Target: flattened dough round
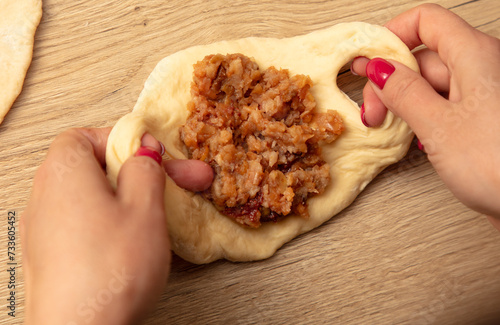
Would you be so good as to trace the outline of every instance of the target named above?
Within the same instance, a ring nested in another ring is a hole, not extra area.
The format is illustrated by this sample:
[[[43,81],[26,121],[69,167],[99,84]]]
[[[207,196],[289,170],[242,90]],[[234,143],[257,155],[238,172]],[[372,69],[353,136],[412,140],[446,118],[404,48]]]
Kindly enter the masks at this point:
[[[272,66],[289,70],[291,74],[304,74],[310,76],[314,84],[311,90],[316,99],[319,110],[336,109],[343,118],[347,130],[331,145],[323,146],[323,156],[330,165],[331,182],[324,193],[308,200],[310,216],[308,220],[295,216],[289,216],[278,222],[264,224],[258,229],[245,228],[219,213],[212,204],[199,195],[179,188],[169,178],[166,185],[165,202],[169,231],[174,252],[183,258],[194,263],[206,263],[222,258],[234,261],[249,261],[267,258],[289,240],[320,225],[348,206],[370,181],[384,168],[402,158],[407,151],[413,135],[406,123],[389,113],[383,125],[378,128],[367,128],[360,122],[359,107],[337,88],[336,78],[341,67],[356,56],[379,57],[397,60],[418,72],[418,66],[413,56],[404,43],[386,28],[362,23],[346,23],[305,35],[285,39],[249,38],[193,47],[168,56],[158,64],[148,79],[133,111],[120,119],[114,127],[109,137],[106,155],[108,173],[111,183],[115,186],[120,166],[139,148],[142,135],[147,131],[164,143],[167,151],[173,158],[184,159],[188,156],[179,136],[179,128],[188,117],[187,104],[190,99],[190,88],[192,80],[193,64],[210,54],[240,53],[254,58],[262,69]]]
[[[0,124],[20,93],[23,85],[25,76],[31,62],[34,42],[34,35],[42,15],[42,0],[0,0]]]

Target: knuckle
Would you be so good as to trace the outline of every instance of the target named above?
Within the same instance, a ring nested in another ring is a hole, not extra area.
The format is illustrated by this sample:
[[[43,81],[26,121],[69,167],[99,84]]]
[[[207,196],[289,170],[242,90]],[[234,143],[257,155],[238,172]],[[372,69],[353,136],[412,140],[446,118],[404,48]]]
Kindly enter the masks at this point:
[[[80,134],[79,129],[75,128],[70,128],[72,129],[68,129],[59,134],[56,138],[56,140],[60,139],[69,138],[79,138],[80,136]]]
[[[73,162],[81,160],[88,155],[93,153],[92,145],[83,132],[79,129],[69,129],[56,136],[56,137],[50,146],[47,160],[73,161]]]
[[[441,10],[445,9],[440,5],[435,3],[425,3],[418,6],[416,7],[421,11],[432,11]]]
[[[57,147],[62,144],[63,145],[70,145],[73,143],[84,143],[85,139],[83,135],[80,131],[80,129],[74,128],[70,128],[72,129],[68,129],[57,135],[53,142],[52,141],[51,147]]]

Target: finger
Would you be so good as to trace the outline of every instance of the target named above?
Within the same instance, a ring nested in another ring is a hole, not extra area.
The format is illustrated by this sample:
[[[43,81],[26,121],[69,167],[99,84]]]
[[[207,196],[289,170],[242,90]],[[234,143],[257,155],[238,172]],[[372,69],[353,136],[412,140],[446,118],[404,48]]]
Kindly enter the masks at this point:
[[[361,76],[366,77],[366,66],[369,61],[369,59],[365,57],[358,57],[354,59],[353,58],[350,69],[353,74]]]
[[[442,61],[446,66],[458,69],[464,74],[470,74],[470,58],[475,56],[469,53],[475,49],[472,45],[477,43],[480,32],[477,31],[460,17],[438,5],[434,4],[424,4],[405,12],[388,22],[385,26],[398,36],[411,50],[420,45],[424,44],[431,50],[439,54]]]
[[[450,88],[450,74],[447,66],[443,62],[437,53],[427,49],[423,49],[413,53],[419,65],[422,75],[431,85],[437,92],[448,92]],[[359,57],[354,59],[351,65],[351,70],[355,75],[366,76],[366,71],[365,73],[366,66],[369,61],[366,57]]]
[[[419,65],[421,74],[437,92],[443,93],[444,92],[449,92],[450,86],[450,74],[447,66],[443,62],[437,53],[432,51],[428,49],[423,49],[413,53]]]
[[[144,134],[141,140],[141,145],[147,147],[149,147],[155,151],[160,153],[161,157],[165,153],[165,149],[163,144],[154,138],[151,134],[147,133],[145,134]]]
[[[129,158],[122,166],[118,175],[117,182],[117,187],[116,194],[120,202],[124,203],[126,206],[140,210],[148,210],[152,208],[163,209],[165,181],[165,173],[161,165],[161,156],[159,152],[155,151],[150,147],[141,146],[135,156]]]
[[[111,131],[111,127],[106,128],[80,128],[75,130],[81,133],[89,140],[92,145],[94,155],[98,161],[102,166],[105,166],[105,157],[107,142],[109,135]]]
[[[162,163],[166,172],[178,186],[194,192],[202,191],[210,187],[213,180],[213,171],[211,167],[204,162],[196,160],[168,160]]]
[[[363,89],[363,98],[364,102],[361,108],[361,119],[364,125],[368,127],[376,127],[381,125],[384,121],[387,113],[387,109],[382,101],[378,97],[368,82]],[[366,65],[370,60],[365,57],[356,57],[351,64],[351,72],[356,75],[366,77]]]
[[[77,128],[73,129],[70,129],[60,134],[54,141],[49,149],[48,158],[51,158],[51,154],[58,154],[62,152],[70,152],[67,147],[73,148],[78,154],[94,158],[102,165],[105,165],[105,156],[107,141],[111,128]],[[71,157],[65,157],[69,159]]]
[[[436,53],[426,48],[415,53],[415,57],[419,63],[422,77],[427,80],[434,90],[440,93],[445,93],[449,92],[450,86],[450,77],[448,69],[444,64]],[[371,84],[368,83],[364,88],[363,92],[364,104],[364,123],[371,127],[375,127],[379,126],[384,122],[387,110],[383,102],[378,97],[373,89]],[[352,68],[353,69],[360,72],[359,75],[366,75],[366,72],[362,72],[362,69],[366,69],[366,65],[369,61],[365,58],[354,60]]]
[[[373,90],[388,109],[406,121],[419,137],[421,139],[431,135],[432,130],[441,124],[442,116],[442,110],[448,107],[449,103],[435,91],[429,83],[420,75],[402,64],[391,60],[390,62],[377,58],[370,61],[366,67],[366,72]]]
[[[34,190],[40,182],[45,187],[53,189],[63,188],[67,191],[71,191],[74,188],[79,190],[94,189],[92,190],[103,189],[111,191],[103,169],[105,162],[105,154],[107,138],[111,129],[70,129],[58,135],[51,145],[46,159],[38,171],[34,183]]]
[[[373,89],[371,84],[367,83],[364,88],[363,92],[363,96],[364,102],[362,108],[362,120],[364,124],[368,127],[377,127],[383,124],[387,113],[387,109],[382,101],[378,97]]]

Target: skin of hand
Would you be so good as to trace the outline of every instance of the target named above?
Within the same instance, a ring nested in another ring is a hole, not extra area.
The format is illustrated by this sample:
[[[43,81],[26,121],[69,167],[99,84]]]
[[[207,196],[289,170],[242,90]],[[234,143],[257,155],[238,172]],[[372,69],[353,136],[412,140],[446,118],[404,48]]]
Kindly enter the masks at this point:
[[[161,144],[148,134],[143,137],[142,146],[134,157],[129,158],[120,170],[116,192],[111,188],[104,171],[106,142],[110,129],[72,129],[61,134],[52,143],[46,159],[36,173],[29,203],[21,218],[21,234],[26,291],[26,324],[62,324],[66,325],[87,324],[136,324],[154,305],[163,290],[167,280],[171,257],[164,204],[165,169],[171,174],[172,178],[178,185],[194,191],[203,190],[210,186],[213,174],[209,166],[199,161],[167,161],[161,166]]]
[[[415,133],[437,172],[455,196],[470,208],[487,215],[495,227],[500,230],[500,112],[497,105],[500,101],[500,40],[476,30],[455,14],[435,4],[426,4],[414,8],[396,17],[387,23],[386,27],[394,33],[412,50],[423,43],[427,47],[414,53],[421,70],[421,75],[393,60],[356,58],[351,65],[351,71],[355,74],[368,77],[369,81],[363,91],[364,103],[361,110],[362,120],[368,127],[376,127],[382,124],[388,109],[406,121]]]

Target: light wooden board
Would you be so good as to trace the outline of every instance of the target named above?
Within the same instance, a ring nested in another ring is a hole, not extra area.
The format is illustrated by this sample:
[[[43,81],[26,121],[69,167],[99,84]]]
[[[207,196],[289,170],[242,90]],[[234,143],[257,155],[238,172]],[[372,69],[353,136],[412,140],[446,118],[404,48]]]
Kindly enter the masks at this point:
[[[500,307],[500,234],[487,223],[484,217],[464,207],[446,189],[422,153],[413,144],[407,157],[378,176],[350,207],[321,227],[290,242],[268,260],[252,263],[217,262],[197,267],[174,256],[169,283],[159,303],[145,324],[476,324],[498,319]],[[161,58],[189,46],[249,36],[286,37],[305,33],[341,22],[360,21],[382,24],[392,17],[416,5],[422,1],[361,1],[242,1],[159,1],[105,1],[97,0],[77,1],[45,0],[44,15],[37,34],[33,61],[22,93],[0,128],[0,284],[0,324],[22,324],[24,292],[20,251],[16,251],[17,272],[16,277],[16,318],[7,316],[7,217],[8,211],[22,212],[26,206],[34,173],[44,158],[49,145],[56,135],[67,128],[112,126],[117,119],[131,110],[146,78]],[[445,0],[438,2],[459,14],[476,27],[495,36],[500,37],[500,6],[496,0]],[[363,81],[346,73],[339,78],[339,85],[355,100],[360,102]],[[58,302],[53,301],[54,313]]]

